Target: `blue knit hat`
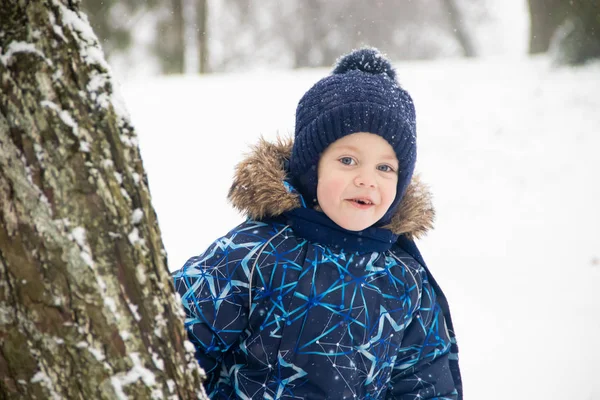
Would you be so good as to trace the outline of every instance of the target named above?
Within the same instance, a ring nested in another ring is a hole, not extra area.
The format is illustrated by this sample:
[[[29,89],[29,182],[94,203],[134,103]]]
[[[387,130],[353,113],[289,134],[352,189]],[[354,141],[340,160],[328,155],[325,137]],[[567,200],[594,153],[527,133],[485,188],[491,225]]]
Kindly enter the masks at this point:
[[[295,137],[289,168],[293,182],[308,204],[315,205],[317,201],[317,168],[320,156],[330,144],[347,135],[359,132],[366,132],[376,134],[387,140],[394,150],[399,162],[398,180],[396,196],[389,210],[376,225],[384,225],[390,221],[412,177],[416,159],[416,117],[412,97],[397,84],[395,72],[389,61],[375,48],[363,48],[352,52],[340,58],[331,75],[320,80],[304,94],[297,107],[296,114]]]

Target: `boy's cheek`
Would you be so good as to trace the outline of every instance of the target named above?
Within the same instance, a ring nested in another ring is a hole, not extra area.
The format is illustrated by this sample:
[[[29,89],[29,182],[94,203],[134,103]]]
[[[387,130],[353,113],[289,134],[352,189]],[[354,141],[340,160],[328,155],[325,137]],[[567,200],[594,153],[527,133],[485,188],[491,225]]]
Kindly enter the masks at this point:
[[[389,207],[391,205],[396,196],[396,186],[394,186],[391,190],[387,191],[386,196],[386,201]]]
[[[332,179],[326,179],[328,180],[319,181],[319,184],[317,192],[319,197],[319,202],[325,202],[329,203],[338,200],[341,196],[343,191],[344,185],[343,181]]]

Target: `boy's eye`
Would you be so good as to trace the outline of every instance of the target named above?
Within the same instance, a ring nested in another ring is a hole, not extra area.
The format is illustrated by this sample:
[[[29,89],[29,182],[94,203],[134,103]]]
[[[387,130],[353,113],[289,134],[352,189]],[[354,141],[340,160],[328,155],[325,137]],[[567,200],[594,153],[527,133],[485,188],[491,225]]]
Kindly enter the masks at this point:
[[[387,165],[380,165],[376,168],[379,170],[385,172],[394,172],[394,170],[391,166]]]
[[[342,157],[339,160],[342,164],[347,165],[351,165],[355,164],[355,160],[350,157]]]

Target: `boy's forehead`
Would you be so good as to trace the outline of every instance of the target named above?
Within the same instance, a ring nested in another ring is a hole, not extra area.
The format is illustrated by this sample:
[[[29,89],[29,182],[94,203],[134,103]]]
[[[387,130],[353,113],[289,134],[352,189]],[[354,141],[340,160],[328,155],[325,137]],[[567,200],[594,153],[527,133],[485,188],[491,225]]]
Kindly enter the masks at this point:
[[[330,145],[328,149],[343,150],[348,150],[359,153],[370,154],[375,154],[383,158],[396,159],[396,155],[391,145],[384,139],[378,135],[369,133],[356,133],[344,137],[337,140]]]

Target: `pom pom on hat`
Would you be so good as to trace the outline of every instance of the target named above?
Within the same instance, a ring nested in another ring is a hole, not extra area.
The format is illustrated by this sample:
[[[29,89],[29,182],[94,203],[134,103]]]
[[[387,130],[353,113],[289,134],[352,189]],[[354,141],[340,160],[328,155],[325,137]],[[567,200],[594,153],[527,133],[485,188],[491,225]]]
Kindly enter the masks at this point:
[[[375,48],[363,48],[352,52],[339,58],[332,74],[343,74],[352,70],[357,70],[368,73],[375,74],[385,73],[388,76],[394,81],[396,78],[396,73],[390,62]]]

